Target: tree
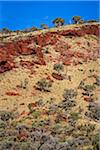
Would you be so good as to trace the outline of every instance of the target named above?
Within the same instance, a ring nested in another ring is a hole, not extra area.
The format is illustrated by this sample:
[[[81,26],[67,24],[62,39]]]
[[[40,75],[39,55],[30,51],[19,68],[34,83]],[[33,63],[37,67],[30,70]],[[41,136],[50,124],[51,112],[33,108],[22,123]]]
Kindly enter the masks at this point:
[[[2,32],[5,33],[10,33],[11,31],[7,28],[2,28]]]
[[[57,18],[53,20],[52,23],[55,24],[56,27],[64,25],[64,21],[65,23],[64,19],[60,18]]]
[[[73,16],[72,20],[73,20],[75,24],[78,24],[81,19],[81,17],[79,16]]]
[[[48,29],[48,26],[45,24],[41,24],[41,28],[44,29]]]

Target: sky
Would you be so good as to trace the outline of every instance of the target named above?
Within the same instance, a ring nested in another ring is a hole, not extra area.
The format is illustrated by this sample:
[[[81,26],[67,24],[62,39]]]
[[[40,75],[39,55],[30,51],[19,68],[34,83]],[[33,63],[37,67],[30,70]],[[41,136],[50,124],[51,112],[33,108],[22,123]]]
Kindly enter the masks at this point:
[[[52,21],[53,20],[58,17],[60,17],[64,19],[66,24],[70,24],[71,22],[71,18],[76,15],[78,15],[82,17],[82,19],[86,20],[95,19],[99,19],[99,2],[97,1],[58,1],[0,1],[0,29],[5,27],[10,29],[11,30],[23,29],[35,26],[39,28],[41,24],[48,24],[49,28],[53,26]]]

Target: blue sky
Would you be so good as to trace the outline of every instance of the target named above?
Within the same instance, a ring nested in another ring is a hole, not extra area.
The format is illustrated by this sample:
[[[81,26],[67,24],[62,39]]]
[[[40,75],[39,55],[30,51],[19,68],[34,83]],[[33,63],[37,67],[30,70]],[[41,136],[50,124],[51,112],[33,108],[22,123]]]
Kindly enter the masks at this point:
[[[49,27],[51,27],[53,26],[52,21],[54,19],[57,17],[61,17],[65,19],[66,23],[66,24],[70,23],[72,16],[77,15],[83,16],[81,17],[86,20],[91,19],[99,19],[99,13],[98,15],[99,9],[99,2],[97,1],[57,1],[17,1],[0,1],[0,28],[6,27],[12,30],[23,29],[34,26],[39,27],[40,27],[40,24],[44,23],[49,25]]]

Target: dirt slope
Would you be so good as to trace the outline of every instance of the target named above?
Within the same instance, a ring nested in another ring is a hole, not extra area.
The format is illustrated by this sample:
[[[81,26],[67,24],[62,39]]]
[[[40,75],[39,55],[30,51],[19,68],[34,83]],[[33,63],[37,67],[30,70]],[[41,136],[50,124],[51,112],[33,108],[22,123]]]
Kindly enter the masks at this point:
[[[62,27],[39,31],[27,33],[11,33],[10,35],[4,34],[0,34],[0,111],[0,117],[1,115],[0,124],[0,139],[1,149],[10,149],[17,150],[19,146],[20,148],[18,149],[23,150],[25,149],[30,150],[65,150],[69,149],[74,150],[81,150],[97,148],[98,144],[98,139],[95,144],[95,136],[97,137],[98,130],[100,129],[100,104],[99,97],[100,85],[99,58],[100,54],[99,35],[99,23],[92,23],[94,24],[75,25],[71,25]],[[15,142],[12,135],[8,134],[9,129],[11,129],[11,133],[15,131]],[[42,137],[45,137],[45,140],[43,141]],[[17,128],[21,125],[21,129]],[[31,137],[32,132],[33,136]]]

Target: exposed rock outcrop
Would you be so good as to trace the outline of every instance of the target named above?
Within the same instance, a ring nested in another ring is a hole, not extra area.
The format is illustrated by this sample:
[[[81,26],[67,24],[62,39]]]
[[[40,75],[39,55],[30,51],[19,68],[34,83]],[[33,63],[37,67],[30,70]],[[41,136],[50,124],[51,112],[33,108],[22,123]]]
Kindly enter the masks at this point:
[[[35,61],[33,59],[34,63],[41,65],[46,65],[46,62],[45,62],[42,50],[43,47],[47,45],[53,45],[57,47],[57,43],[62,36],[72,36],[70,37],[77,36],[83,36],[87,34],[89,34],[99,36],[99,25],[97,24],[88,25],[84,25],[79,28],[80,27],[74,28],[69,30],[69,29],[52,32],[48,31],[48,32],[35,35],[34,35],[30,37],[26,37],[26,39],[22,38],[23,39],[12,40],[7,42],[7,41],[2,43],[2,45],[0,41],[0,73],[2,73],[6,71],[10,70],[15,66],[14,62],[14,58],[20,55],[28,55],[32,54],[37,56],[39,60]],[[91,59],[91,55],[93,56],[94,54],[89,54],[89,57],[88,54],[80,53],[74,53],[66,51],[66,52],[61,51],[61,59],[63,60],[63,64],[68,65],[70,65],[72,62],[71,58],[76,56],[80,58],[81,57],[86,59],[86,56]],[[99,54],[98,50],[97,52],[97,56]],[[32,44],[34,46],[29,46]]]

